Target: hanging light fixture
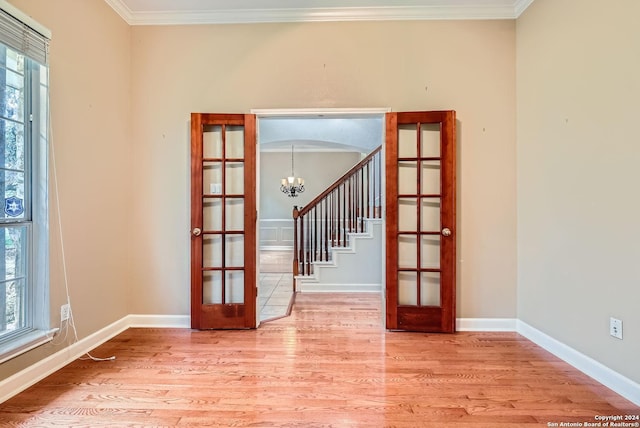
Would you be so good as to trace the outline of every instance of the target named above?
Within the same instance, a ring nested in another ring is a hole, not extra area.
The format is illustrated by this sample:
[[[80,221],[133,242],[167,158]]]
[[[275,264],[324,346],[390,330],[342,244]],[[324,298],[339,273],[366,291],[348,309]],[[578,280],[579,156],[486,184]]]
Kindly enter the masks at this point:
[[[291,149],[291,175],[281,180],[281,191],[290,197],[297,197],[299,193],[303,193],[305,189],[304,186],[304,181],[301,177],[295,178],[294,169],[294,148],[292,144]]]

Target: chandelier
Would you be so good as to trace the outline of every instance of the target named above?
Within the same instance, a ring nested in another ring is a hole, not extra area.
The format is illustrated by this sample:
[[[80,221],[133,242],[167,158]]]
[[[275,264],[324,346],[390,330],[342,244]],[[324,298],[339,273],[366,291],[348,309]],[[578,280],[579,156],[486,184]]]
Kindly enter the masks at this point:
[[[299,193],[303,193],[305,189],[304,186],[304,181],[301,177],[295,178],[294,170],[294,148],[292,144],[291,149],[291,175],[281,180],[280,190],[284,193],[289,197],[297,197]]]

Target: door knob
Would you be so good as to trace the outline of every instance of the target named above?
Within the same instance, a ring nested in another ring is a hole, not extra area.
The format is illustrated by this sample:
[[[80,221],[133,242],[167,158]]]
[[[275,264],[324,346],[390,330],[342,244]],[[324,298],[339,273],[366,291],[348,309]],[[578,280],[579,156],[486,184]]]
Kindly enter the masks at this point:
[[[197,236],[201,235],[201,229],[199,228],[194,228],[192,231],[193,236]]]
[[[443,236],[447,237],[451,236],[452,233],[450,229],[448,228],[444,228],[441,233],[442,233]]]

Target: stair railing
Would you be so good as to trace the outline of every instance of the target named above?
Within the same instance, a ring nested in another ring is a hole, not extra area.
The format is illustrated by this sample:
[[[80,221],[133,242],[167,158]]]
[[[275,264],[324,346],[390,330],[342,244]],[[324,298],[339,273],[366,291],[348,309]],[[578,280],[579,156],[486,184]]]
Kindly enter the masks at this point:
[[[317,261],[330,261],[332,247],[347,247],[349,243],[349,233],[365,232],[365,218],[381,218],[382,190],[382,163],[380,146],[372,152],[319,195],[302,208],[293,207],[294,232],[294,250],[293,271],[294,275],[309,275],[313,273],[313,263]]]

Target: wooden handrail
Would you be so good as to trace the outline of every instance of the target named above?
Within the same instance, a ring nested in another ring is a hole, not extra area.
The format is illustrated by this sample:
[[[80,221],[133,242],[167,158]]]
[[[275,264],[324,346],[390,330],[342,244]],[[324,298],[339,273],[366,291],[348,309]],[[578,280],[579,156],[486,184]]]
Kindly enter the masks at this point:
[[[300,209],[299,215],[304,215],[307,213],[325,197],[346,181],[351,176],[355,173],[354,172],[360,169],[371,161],[375,155],[381,151],[382,147],[383,146],[379,146],[348,171],[331,185],[305,206]]]
[[[331,257],[331,248],[349,246],[349,233],[364,232],[366,218],[381,218],[382,173],[381,146],[374,150],[305,206],[301,208],[294,207],[292,215],[294,222],[294,250],[293,271],[294,275],[308,275],[313,273],[313,263],[319,261],[329,261]]]

